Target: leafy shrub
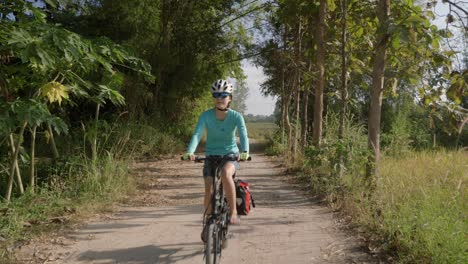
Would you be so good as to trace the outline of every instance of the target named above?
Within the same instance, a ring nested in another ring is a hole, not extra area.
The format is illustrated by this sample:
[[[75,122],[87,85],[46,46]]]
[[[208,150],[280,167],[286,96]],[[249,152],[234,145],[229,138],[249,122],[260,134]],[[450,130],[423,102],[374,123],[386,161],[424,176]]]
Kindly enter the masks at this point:
[[[390,156],[402,156],[408,154],[411,150],[412,146],[411,133],[411,126],[410,122],[406,116],[401,113],[397,113],[392,122],[390,130],[388,133],[382,134],[381,138],[382,142],[383,154]]]
[[[268,134],[266,137],[267,146],[265,150],[265,154],[271,156],[279,156],[284,154],[285,152],[286,145],[285,144],[281,144],[281,134],[280,136],[281,131],[278,130],[271,134]]]
[[[367,143],[367,138],[363,125],[356,125],[349,122],[352,118],[348,117],[346,123],[343,138],[339,140],[339,116],[330,112],[326,121],[327,132],[324,136],[322,145],[318,149],[314,146],[310,146],[305,149],[305,160],[303,169],[304,173],[308,175],[311,188],[317,194],[335,196],[337,191],[343,188],[347,188],[347,181],[346,177],[340,178],[340,176],[347,175],[359,175],[364,172],[368,154]]]

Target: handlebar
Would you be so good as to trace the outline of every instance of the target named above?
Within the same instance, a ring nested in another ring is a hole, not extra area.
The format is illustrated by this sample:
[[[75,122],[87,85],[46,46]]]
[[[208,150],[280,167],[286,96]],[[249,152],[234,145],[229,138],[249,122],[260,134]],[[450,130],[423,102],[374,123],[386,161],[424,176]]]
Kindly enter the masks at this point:
[[[206,160],[209,160],[209,158],[201,156],[196,156],[194,161],[197,162],[202,162]],[[232,161],[238,161],[237,157],[231,157],[227,158],[222,158],[224,159]],[[250,161],[253,159],[249,156],[250,157],[246,160],[238,160],[242,162],[246,161]]]
[[[194,162],[202,162],[206,160],[208,160],[212,157],[212,159],[217,159],[215,160],[223,159],[233,161],[238,161],[237,156],[228,156],[220,157],[216,156],[196,156]],[[253,157],[249,156],[250,157],[246,160],[238,160],[242,162],[247,161],[251,161]],[[184,160],[182,156],[181,159],[182,160]]]

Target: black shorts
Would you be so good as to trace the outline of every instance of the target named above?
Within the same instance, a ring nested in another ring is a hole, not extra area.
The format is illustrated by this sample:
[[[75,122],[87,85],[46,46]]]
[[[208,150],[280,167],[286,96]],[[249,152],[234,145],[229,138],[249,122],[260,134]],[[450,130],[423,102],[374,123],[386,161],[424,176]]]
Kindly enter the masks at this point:
[[[207,160],[205,160],[203,170],[203,176],[204,178],[212,176],[214,176],[216,167],[216,164],[213,164],[214,162]],[[227,163],[232,163],[235,167],[236,171],[240,169],[240,165],[238,161],[224,160],[226,161],[223,161],[221,166],[219,167],[221,168]]]

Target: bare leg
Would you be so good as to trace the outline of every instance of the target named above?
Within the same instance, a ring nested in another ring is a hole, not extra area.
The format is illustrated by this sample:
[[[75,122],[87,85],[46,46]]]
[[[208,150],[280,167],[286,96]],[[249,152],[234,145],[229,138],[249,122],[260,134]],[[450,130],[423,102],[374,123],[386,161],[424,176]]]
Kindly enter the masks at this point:
[[[204,205],[204,213],[205,211],[207,215],[211,214],[211,206],[210,201],[211,203],[212,182],[212,177],[209,176],[204,178],[205,186]]]
[[[237,219],[236,198],[235,187],[234,182],[232,176],[234,175],[235,171],[236,170],[234,165],[230,162],[229,162],[224,165],[224,166],[221,172],[221,177],[223,185],[224,192],[225,192],[228,203],[230,207],[230,211],[231,221],[233,221],[233,219]]]

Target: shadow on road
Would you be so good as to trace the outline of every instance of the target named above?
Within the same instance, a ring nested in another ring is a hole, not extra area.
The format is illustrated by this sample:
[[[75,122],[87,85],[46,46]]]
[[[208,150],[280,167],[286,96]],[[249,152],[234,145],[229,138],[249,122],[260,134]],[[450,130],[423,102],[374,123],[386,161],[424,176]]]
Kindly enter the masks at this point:
[[[182,260],[191,258],[195,256],[203,254],[200,243],[182,243],[175,245],[164,245],[158,246],[152,245],[123,249],[103,251],[92,251],[94,250],[87,251],[79,255],[78,260],[83,262],[102,261],[109,261],[109,263],[122,263],[143,264],[166,263],[175,263]]]

